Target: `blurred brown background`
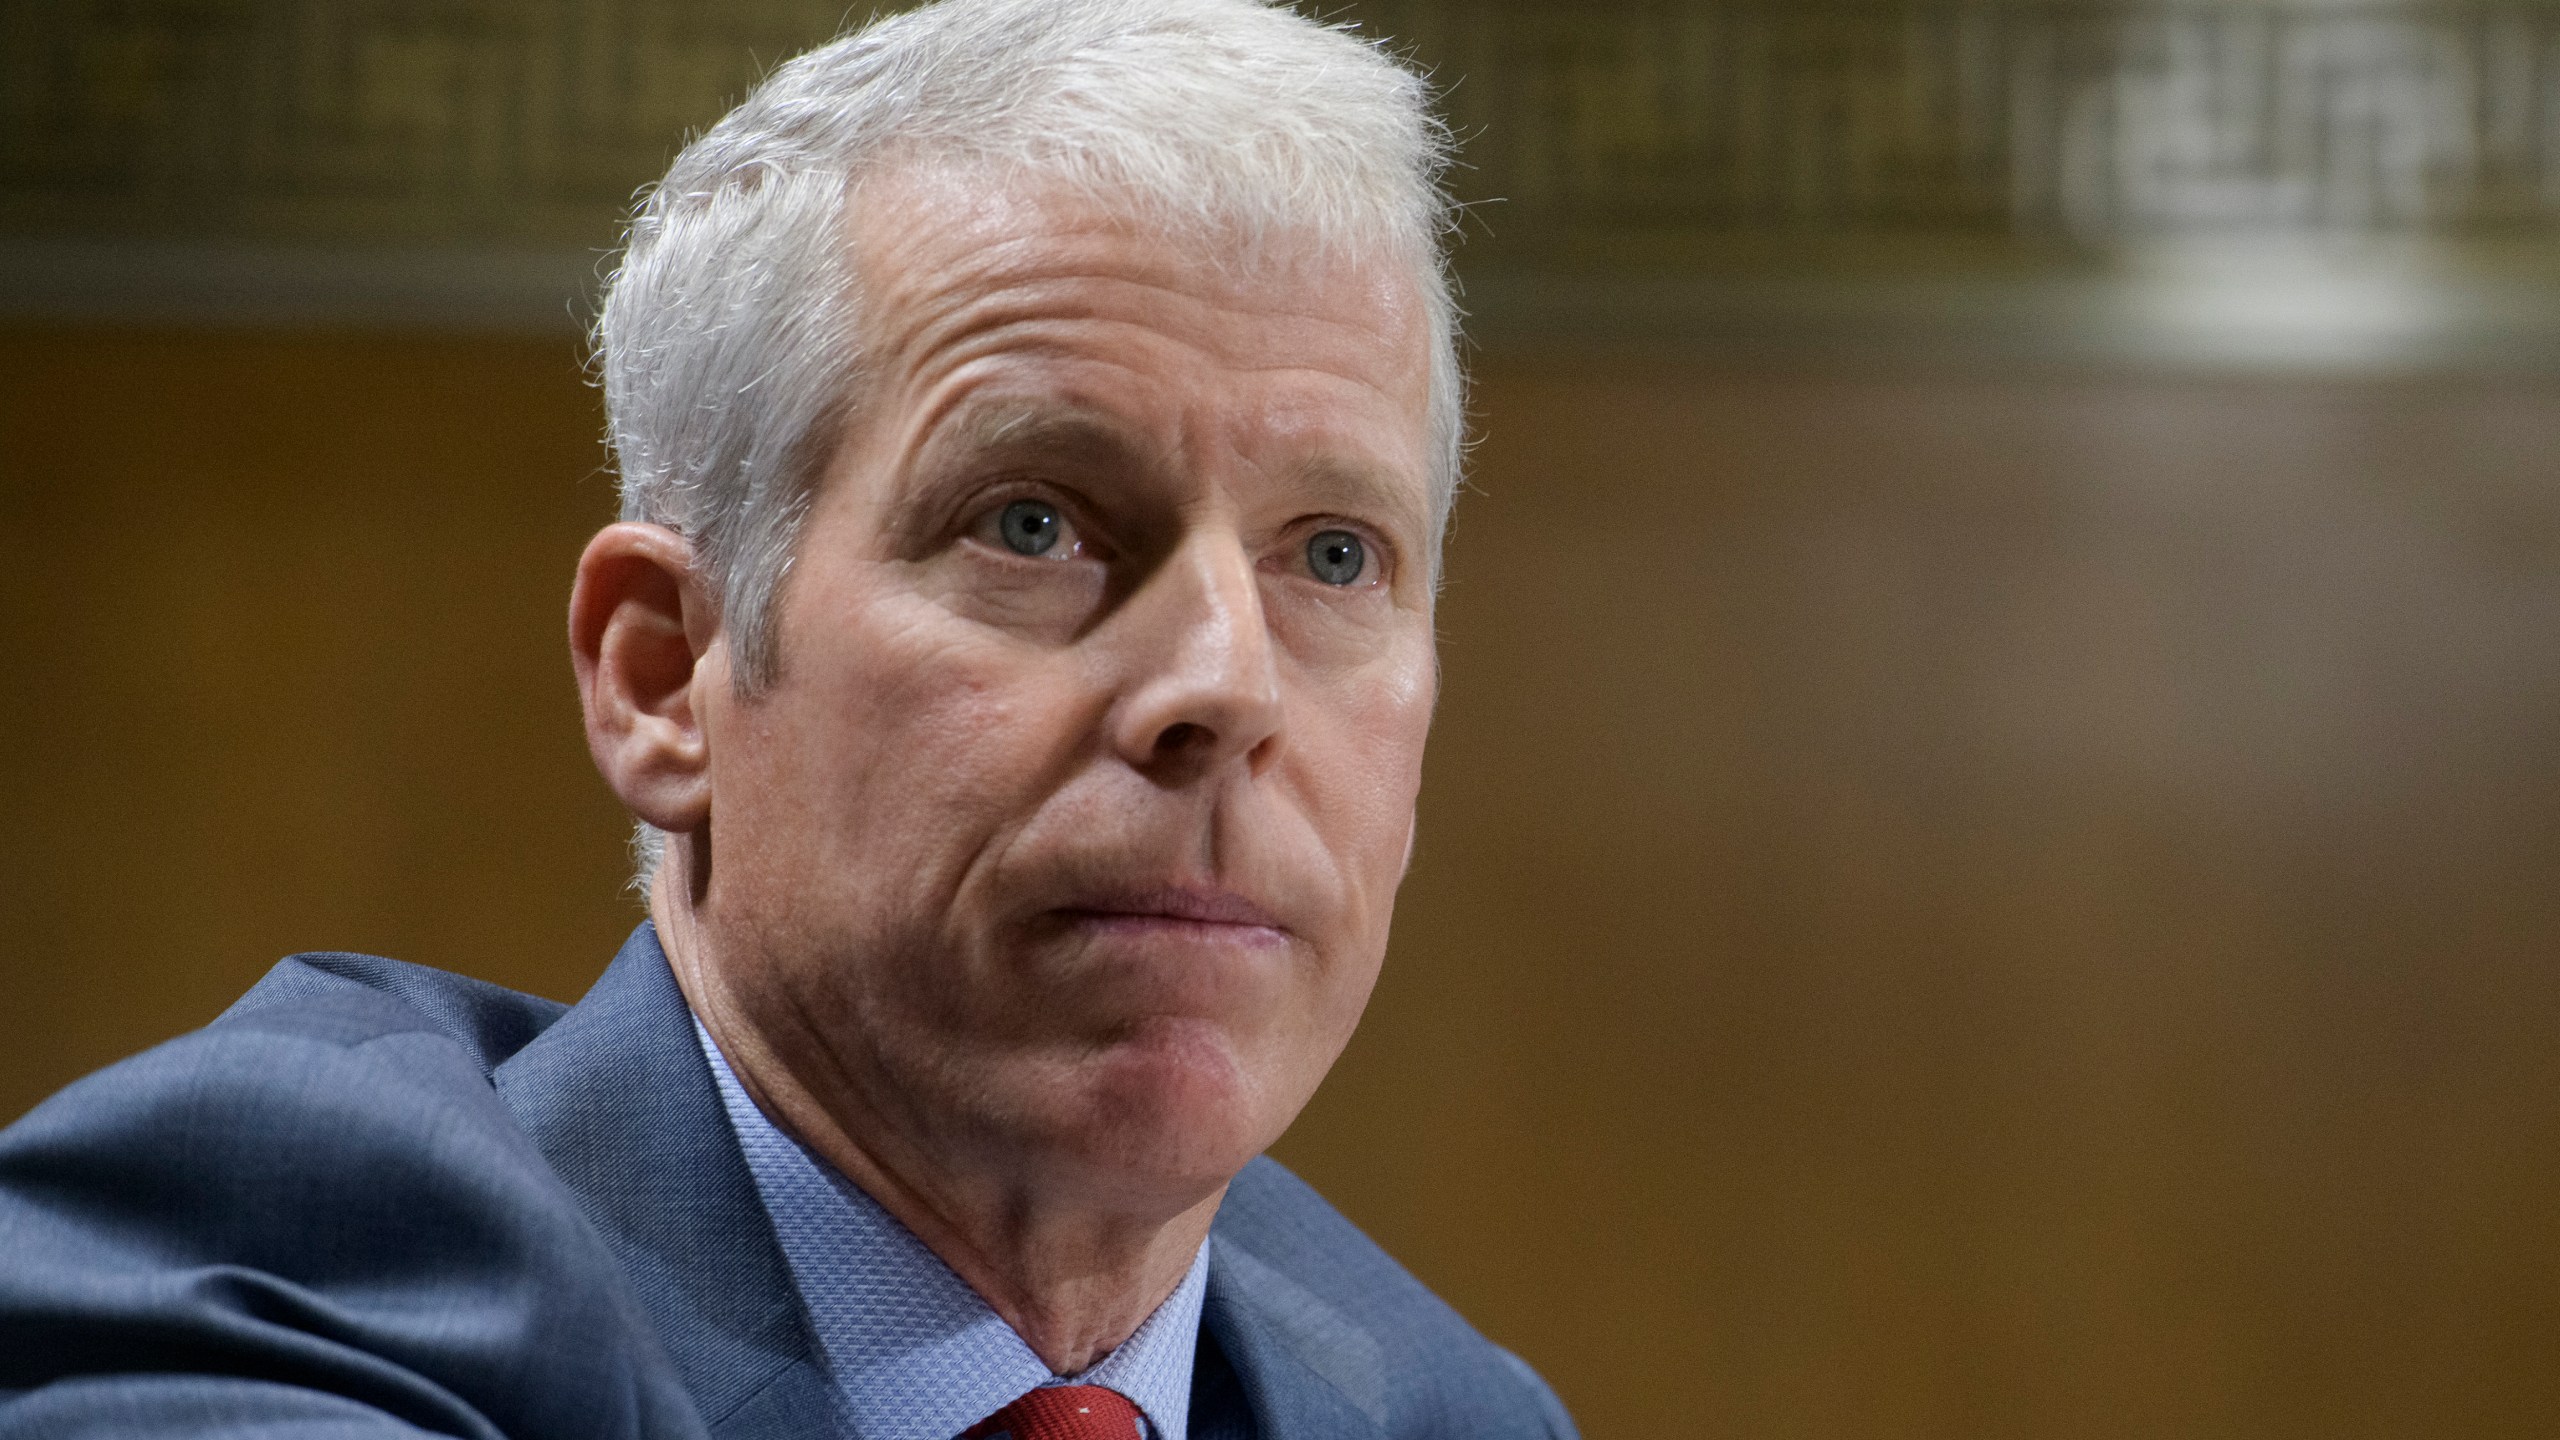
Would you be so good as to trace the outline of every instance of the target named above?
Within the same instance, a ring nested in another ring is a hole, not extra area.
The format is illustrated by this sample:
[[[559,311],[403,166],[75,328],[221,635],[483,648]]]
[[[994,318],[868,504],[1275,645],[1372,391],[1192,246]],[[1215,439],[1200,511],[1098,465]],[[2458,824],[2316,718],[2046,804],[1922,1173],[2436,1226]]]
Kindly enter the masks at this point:
[[[2547,4],[1536,6],[1447,0],[1354,9],[1441,66],[1484,200],[1463,260],[1483,342],[1476,491],[1460,507],[1442,620],[1446,688],[1396,946],[1370,1020],[1281,1153],[1488,1332],[1549,1374],[1592,1436],[2532,1436],[2560,1417],[2560,13]],[[560,636],[570,563],[612,498],[572,317],[627,191],[772,58],[829,32],[830,5],[0,2],[0,609],[14,643],[0,721],[0,1118],[112,1058],[204,1021],[290,949],[367,948],[573,999],[631,923],[619,814],[585,762]]]

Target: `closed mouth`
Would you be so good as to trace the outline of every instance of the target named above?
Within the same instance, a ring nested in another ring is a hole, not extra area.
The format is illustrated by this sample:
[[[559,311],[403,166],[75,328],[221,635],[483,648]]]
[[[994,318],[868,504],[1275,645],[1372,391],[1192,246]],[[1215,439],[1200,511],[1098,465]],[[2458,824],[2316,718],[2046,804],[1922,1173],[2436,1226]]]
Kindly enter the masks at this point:
[[[1208,938],[1232,940],[1250,938],[1285,939],[1286,928],[1265,909],[1235,892],[1205,887],[1165,887],[1142,891],[1079,897],[1051,912],[1072,922],[1117,930],[1186,931]]]

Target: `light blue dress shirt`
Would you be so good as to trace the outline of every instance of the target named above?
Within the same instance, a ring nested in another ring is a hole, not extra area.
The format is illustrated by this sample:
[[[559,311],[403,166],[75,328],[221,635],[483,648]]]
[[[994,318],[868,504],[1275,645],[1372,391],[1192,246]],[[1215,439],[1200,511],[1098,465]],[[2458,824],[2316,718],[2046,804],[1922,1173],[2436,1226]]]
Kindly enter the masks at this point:
[[[1068,1383],[1108,1385],[1140,1407],[1153,1440],[1186,1440],[1191,1379],[1208,1267],[1205,1242],[1178,1287],[1132,1336],[1096,1366],[1076,1377],[1057,1377],[1001,1317],[905,1227],[857,1187],[774,1125],[753,1102],[697,1020],[696,1031],[846,1411],[848,1429],[862,1440],[950,1440],[1036,1387]]]

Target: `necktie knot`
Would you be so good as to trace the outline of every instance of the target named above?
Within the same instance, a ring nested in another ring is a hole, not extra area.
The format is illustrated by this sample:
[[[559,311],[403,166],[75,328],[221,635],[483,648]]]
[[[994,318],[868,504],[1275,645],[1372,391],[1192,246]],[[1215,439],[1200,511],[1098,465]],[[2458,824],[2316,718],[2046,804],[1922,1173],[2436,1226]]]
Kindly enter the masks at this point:
[[[1139,1408],[1120,1393],[1099,1385],[1067,1385],[1035,1388],[963,1434],[962,1440],[1091,1440],[1144,1440]]]

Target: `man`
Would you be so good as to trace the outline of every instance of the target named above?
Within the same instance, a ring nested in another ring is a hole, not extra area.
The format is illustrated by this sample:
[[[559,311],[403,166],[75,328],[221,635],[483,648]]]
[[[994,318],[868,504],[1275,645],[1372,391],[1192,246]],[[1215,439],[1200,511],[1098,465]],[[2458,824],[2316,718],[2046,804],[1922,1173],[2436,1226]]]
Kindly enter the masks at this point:
[[[1432,589],[1461,437],[1434,128],[1415,77],[1350,38],[1246,0],[947,0],[799,58],[684,153],[638,217],[599,330],[626,515],[579,562],[569,632],[594,758],[641,824],[651,918],[574,1010],[366,956],[298,956],[213,1026],[71,1088],[0,1141],[0,1433],[27,1434],[835,1435],[869,1437],[1558,1436],[1572,1426],[1530,1370],[1477,1336],[1262,1152],[1295,1116],[1349,1036],[1384,953],[1434,693]]]

